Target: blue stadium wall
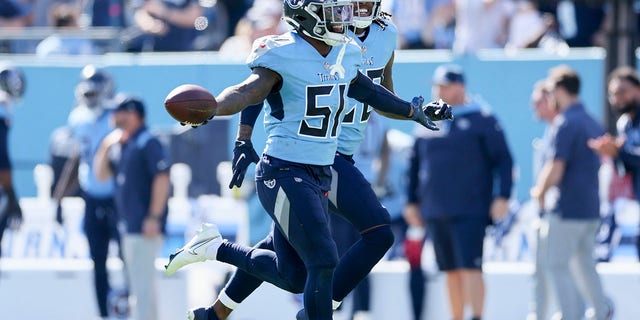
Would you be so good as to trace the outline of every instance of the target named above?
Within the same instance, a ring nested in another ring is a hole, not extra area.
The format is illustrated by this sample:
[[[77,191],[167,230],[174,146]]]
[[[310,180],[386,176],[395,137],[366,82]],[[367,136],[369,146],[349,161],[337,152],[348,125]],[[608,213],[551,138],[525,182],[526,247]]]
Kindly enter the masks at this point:
[[[56,128],[64,125],[74,102],[74,90],[81,67],[90,62],[104,67],[113,74],[118,91],[137,94],[146,101],[148,112],[148,124],[154,129],[170,131],[182,130],[164,110],[163,101],[167,93],[176,86],[185,83],[199,84],[217,94],[225,87],[243,80],[249,73],[249,69],[241,62],[222,61],[213,53],[191,53],[178,55],[162,54],[138,55],[116,54],[93,58],[39,59],[32,56],[0,56],[0,61],[9,60],[12,64],[22,67],[28,80],[27,92],[20,106],[16,109],[10,139],[10,150],[14,160],[16,185],[20,196],[35,196],[36,192],[32,170],[36,164],[48,162],[50,133]],[[532,182],[532,140],[542,135],[544,125],[533,117],[530,104],[530,93],[534,83],[545,76],[549,68],[559,64],[567,64],[578,71],[583,81],[581,97],[592,114],[602,121],[604,98],[604,51],[597,48],[573,50],[565,56],[552,55],[536,50],[508,53],[504,51],[484,51],[473,57],[452,56],[446,51],[397,51],[393,74],[396,91],[399,96],[409,99],[416,95],[431,96],[430,78],[434,69],[441,63],[458,63],[465,69],[468,91],[481,96],[491,107],[502,123],[518,169],[518,178],[515,186],[518,199],[526,199]],[[411,134],[413,126],[411,121],[389,121],[389,126]],[[254,132],[254,143],[260,151],[264,145],[264,133],[260,125]],[[211,148],[225,146],[230,159],[232,143],[217,141],[211,136]],[[230,118],[229,137],[235,137],[237,115]]]

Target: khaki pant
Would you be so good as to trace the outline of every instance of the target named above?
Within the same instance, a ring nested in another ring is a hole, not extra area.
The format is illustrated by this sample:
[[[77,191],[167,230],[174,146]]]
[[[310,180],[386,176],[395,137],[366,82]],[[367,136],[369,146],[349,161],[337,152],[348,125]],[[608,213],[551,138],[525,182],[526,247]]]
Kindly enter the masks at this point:
[[[600,223],[598,219],[581,220],[577,219],[564,219],[556,214],[552,213],[547,215],[548,227],[546,238],[546,252],[545,263],[551,286],[556,298],[564,320],[583,320],[585,304],[595,309],[595,315],[593,319],[602,320],[606,317],[607,307],[600,278],[595,269],[594,248],[595,237]]]
[[[163,241],[163,237],[147,238],[139,234],[125,234],[122,238],[122,243],[127,275],[130,287],[130,293],[135,299],[132,317],[136,320],[158,320],[157,290],[157,272],[155,268],[155,260],[160,250]]]

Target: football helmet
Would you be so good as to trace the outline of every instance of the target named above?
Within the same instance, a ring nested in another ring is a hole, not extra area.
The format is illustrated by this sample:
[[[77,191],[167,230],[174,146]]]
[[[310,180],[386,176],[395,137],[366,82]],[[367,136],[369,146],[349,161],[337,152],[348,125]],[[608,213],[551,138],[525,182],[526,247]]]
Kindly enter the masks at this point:
[[[75,94],[78,104],[85,105],[91,108],[97,107],[103,105],[105,101],[114,98],[115,88],[112,78],[109,73],[104,70],[93,65],[86,65],[81,72],[80,80],[75,89]]]
[[[353,6],[351,1],[339,0],[285,0],[283,6],[284,16],[284,20],[292,26],[297,32],[322,41],[331,46],[336,46],[344,43],[348,41],[346,34],[348,28],[353,22]]]
[[[0,69],[0,90],[6,93],[10,97],[14,99],[18,99],[22,97],[25,91],[26,87],[26,80],[23,73],[18,69],[14,67],[4,67]]]
[[[360,29],[368,27],[379,14],[380,10],[380,4],[381,0],[366,0],[362,1],[353,1],[354,12],[353,15],[353,24],[355,27]],[[371,4],[370,8],[367,4]]]

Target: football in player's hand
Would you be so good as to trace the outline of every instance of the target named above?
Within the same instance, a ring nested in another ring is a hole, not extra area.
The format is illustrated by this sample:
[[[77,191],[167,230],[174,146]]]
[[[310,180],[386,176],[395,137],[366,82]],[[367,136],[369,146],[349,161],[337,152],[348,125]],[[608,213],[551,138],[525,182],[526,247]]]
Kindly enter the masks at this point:
[[[165,107],[167,111],[171,116],[182,124],[197,126],[205,123],[212,118],[215,114],[217,103],[213,95],[206,89],[200,86],[192,84],[185,84],[177,87],[170,92],[165,99]]]

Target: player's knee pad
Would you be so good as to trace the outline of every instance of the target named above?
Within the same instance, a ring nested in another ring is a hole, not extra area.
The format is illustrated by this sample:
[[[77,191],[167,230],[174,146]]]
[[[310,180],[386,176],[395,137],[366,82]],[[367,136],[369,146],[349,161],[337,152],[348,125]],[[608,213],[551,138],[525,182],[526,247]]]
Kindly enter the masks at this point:
[[[309,281],[319,281],[323,283],[328,283],[326,282],[332,281],[335,268],[335,266],[333,267],[328,267],[324,266],[322,267],[313,267],[309,268],[307,272],[309,273]]]
[[[388,212],[384,207],[380,206],[379,208],[369,208],[368,206],[366,210],[361,210],[358,212],[344,213],[343,217],[353,225],[357,229],[363,234],[362,230],[372,230],[378,228],[383,225],[391,225],[391,220],[390,216]]]
[[[394,241],[394,237],[393,233],[389,224],[385,224],[366,231],[361,234],[362,240],[369,244],[373,245],[381,250],[385,252],[393,245]]]
[[[278,285],[282,288],[292,293],[303,293],[307,279],[307,270],[306,266],[302,263],[289,263],[280,261],[279,273],[280,277],[284,282]]]

